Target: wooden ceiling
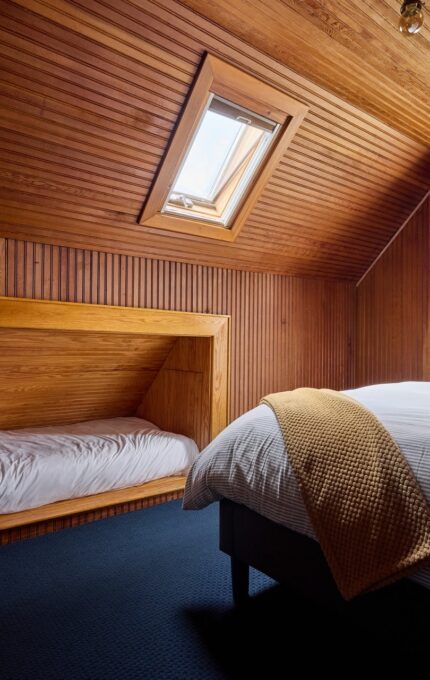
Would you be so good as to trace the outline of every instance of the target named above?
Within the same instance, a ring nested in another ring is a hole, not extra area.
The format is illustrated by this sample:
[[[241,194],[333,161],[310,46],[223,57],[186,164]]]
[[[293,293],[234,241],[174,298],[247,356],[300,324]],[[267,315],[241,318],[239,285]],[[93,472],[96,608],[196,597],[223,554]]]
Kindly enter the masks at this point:
[[[425,9],[425,22],[420,34],[407,38],[399,32],[398,25],[402,0],[233,0],[182,0],[184,4],[203,14],[250,44],[321,85],[408,135],[430,145],[430,12]]]
[[[357,280],[427,192],[430,185],[430,145],[409,137],[312,82],[320,71],[310,80],[253,47],[251,37],[239,38],[228,32],[174,0],[2,0],[0,12],[0,235],[30,240],[248,270]],[[155,231],[136,222],[205,50],[222,57],[308,104],[310,111],[236,242],[227,244],[205,239]],[[395,103],[389,104],[382,74],[379,118],[387,118]],[[267,5],[250,1],[242,18],[244,31],[251,11]],[[217,0],[218,20],[225,22],[224,0]],[[300,8],[303,0],[281,4],[287,10]],[[296,37],[298,47],[304,39],[290,27],[290,40]],[[350,70],[349,88],[355,92],[355,71]],[[349,67],[338,64],[340,84]],[[319,60],[304,46],[304,60]],[[198,1],[199,8],[210,11],[210,4]],[[344,2],[325,2],[324,6],[344,6]],[[239,1],[229,4],[234,17]],[[263,29],[255,20],[255,36]],[[299,69],[293,56],[289,65]],[[374,110],[360,99],[360,106]],[[407,48],[421,53],[418,45]],[[320,3],[303,2],[309,8]]]

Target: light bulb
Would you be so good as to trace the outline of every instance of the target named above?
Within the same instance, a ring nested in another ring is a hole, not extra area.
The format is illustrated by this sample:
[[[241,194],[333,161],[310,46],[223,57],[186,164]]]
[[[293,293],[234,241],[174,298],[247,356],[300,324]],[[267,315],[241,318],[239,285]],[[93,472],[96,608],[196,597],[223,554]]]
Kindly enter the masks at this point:
[[[424,3],[420,2],[404,2],[401,8],[401,16],[399,22],[399,31],[406,36],[418,33],[421,29],[424,22],[424,16],[423,7]]]

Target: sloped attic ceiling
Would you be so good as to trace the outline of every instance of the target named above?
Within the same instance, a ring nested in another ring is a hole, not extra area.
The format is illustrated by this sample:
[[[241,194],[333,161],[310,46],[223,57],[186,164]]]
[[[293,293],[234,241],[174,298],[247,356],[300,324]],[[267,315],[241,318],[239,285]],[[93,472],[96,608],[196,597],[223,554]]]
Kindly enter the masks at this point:
[[[46,242],[258,271],[357,280],[430,188],[430,147],[360,110],[190,10],[174,0],[6,0],[0,4],[1,49],[0,158],[0,235]],[[230,243],[154,231],[136,222],[198,67],[206,50],[243,68],[310,105],[310,111],[236,242]]]
[[[430,144],[430,11],[425,10],[425,21],[421,32],[409,39],[401,34],[398,29],[402,0],[236,0],[182,0],[184,4],[203,14],[250,44],[349,101],[410,136]]]

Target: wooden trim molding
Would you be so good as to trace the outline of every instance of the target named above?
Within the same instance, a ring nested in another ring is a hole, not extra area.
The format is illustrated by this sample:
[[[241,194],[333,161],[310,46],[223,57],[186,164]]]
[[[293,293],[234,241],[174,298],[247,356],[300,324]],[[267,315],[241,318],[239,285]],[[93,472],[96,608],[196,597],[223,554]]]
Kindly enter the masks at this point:
[[[400,235],[403,230],[408,226],[410,222],[419,211],[424,204],[430,199],[430,191],[428,191],[411,212],[381,251],[379,253],[364,273],[356,283],[356,288],[358,288],[379,261],[390,248],[396,240]]]
[[[32,524],[67,516],[131,502],[169,493],[182,492],[185,485],[185,476],[171,476],[133,487],[115,490],[78,498],[69,499],[18,512],[0,515],[0,530],[7,530],[16,528],[20,526]]]
[[[247,218],[294,136],[308,110],[306,105],[241,70],[207,53],[170,145],[143,210],[139,222],[144,226],[233,242],[240,232]],[[210,93],[218,95],[278,123],[281,127],[274,139],[266,158],[263,162],[251,187],[245,194],[233,218],[232,224],[228,227],[212,224],[201,220],[166,214],[161,212],[206,108]]]
[[[131,500],[120,501],[110,504],[102,505],[105,499],[98,499],[99,505],[93,509],[80,510],[76,507],[70,514],[60,514],[56,517],[45,519],[33,519],[27,515],[27,523],[23,524],[24,517],[18,517],[19,513],[15,513],[16,525],[0,530],[0,545],[5,545],[10,543],[35,537],[78,526],[121,514],[135,511],[182,498],[183,494],[184,482],[176,489],[171,491],[167,489],[159,493],[155,493],[153,488],[148,490],[149,494],[143,493],[141,497]],[[39,509],[50,509],[49,505]]]

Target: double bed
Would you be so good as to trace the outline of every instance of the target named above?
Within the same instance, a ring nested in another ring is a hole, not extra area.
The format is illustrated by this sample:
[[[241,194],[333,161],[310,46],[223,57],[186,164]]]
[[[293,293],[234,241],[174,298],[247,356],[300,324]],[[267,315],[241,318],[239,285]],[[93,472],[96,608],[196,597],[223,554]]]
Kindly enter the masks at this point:
[[[275,415],[267,405],[262,404],[238,419],[222,432],[196,459],[188,476],[184,499],[184,509],[199,509],[215,501],[220,501],[220,547],[232,557],[233,593],[237,601],[246,596],[248,566],[253,566],[279,581],[294,579],[295,584],[302,584],[307,592],[338,597],[337,589],[318,543],[285,448],[283,437]],[[426,499],[430,504],[430,383],[404,382],[391,384],[369,386],[344,392],[377,416],[397,444],[413,472]],[[412,580],[430,589],[430,567],[411,575]]]

